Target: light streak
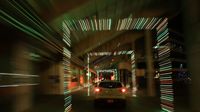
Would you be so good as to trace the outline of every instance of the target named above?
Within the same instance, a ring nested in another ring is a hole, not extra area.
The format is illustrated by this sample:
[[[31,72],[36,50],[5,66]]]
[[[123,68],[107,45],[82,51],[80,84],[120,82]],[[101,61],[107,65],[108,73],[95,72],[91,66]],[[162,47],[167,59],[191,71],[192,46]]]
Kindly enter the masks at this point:
[[[117,25],[117,31],[120,30],[121,23],[121,19],[119,19]]]
[[[147,24],[146,29],[151,29],[151,27],[156,20],[156,18],[152,18],[148,25]]]
[[[26,83],[22,84],[16,84],[4,85],[0,85],[0,88],[6,87],[4,88],[9,87],[15,87],[26,86],[30,86],[39,85],[39,83]]]
[[[147,25],[147,22],[149,18],[145,18],[145,21],[141,27],[141,29],[144,29],[144,26]]]
[[[110,20],[109,18],[109,30],[111,30],[112,22],[111,18]]]
[[[154,29],[156,25],[158,25],[160,23],[161,19],[159,19],[159,21],[158,19],[154,25],[153,25],[151,29]]]

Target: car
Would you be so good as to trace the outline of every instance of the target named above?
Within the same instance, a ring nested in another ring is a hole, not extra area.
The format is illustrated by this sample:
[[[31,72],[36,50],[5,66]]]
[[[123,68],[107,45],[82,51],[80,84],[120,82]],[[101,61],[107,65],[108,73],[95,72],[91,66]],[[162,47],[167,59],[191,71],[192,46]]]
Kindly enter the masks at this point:
[[[94,102],[95,106],[98,106],[100,104],[115,104],[113,103],[121,104],[121,106],[125,107],[126,103],[126,96],[127,90],[123,85],[122,83],[118,81],[108,80],[106,81],[102,81],[99,83],[97,85],[94,89]]]

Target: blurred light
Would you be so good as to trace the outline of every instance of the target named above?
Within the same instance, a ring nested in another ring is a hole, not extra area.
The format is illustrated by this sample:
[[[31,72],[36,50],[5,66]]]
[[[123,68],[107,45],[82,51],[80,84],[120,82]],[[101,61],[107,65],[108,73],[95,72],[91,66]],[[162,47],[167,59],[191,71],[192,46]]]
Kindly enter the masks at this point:
[[[95,23],[95,27],[97,31],[98,30],[98,26],[96,18],[94,19]]]
[[[164,46],[160,44],[163,44],[169,37],[169,32],[167,26],[168,22],[168,18],[154,18],[156,17],[150,18],[137,18],[127,17],[129,18],[119,19],[117,22],[116,28],[114,28],[118,31],[132,29],[142,30],[143,29],[152,29],[156,28],[157,32],[157,46],[153,47],[158,50],[159,61],[160,61],[159,65],[160,69],[159,68],[160,74],[160,78],[161,86],[160,84],[161,90],[161,99],[162,103],[161,106],[163,110],[173,111],[171,110],[173,110],[173,85],[172,76],[171,78],[172,73],[170,72],[165,72],[172,70],[171,60],[169,60],[170,53],[171,51],[170,47],[167,46],[169,45],[163,45],[166,46],[162,48],[159,46]],[[81,27],[82,31],[88,31],[92,29],[94,32],[94,30],[98,31],[107,30],[111,30],[112,23],[112,19],[96,19],[96,17],[93,18],[95,19],[88,21],[87,19],[85,20],[78,20],[79,26]],[[124,55],[131,54],[132,74],[135,75],[135,59],[134,52],[132,51],[119,51],[117,52],[99,52],[89,53],[89,56],[94,56],[113,55]],[[71,27],[75,26],[75,28],[77,28],[76,21],[74,21],[72,26]],[[64,39],[65,42],[69,44],[68,39]],[[166,102],[172,105],[171,107],[167,106]],[[69,37],[70,33],[67,33],[65,37]],[[70,53],[65,52],[66,55],[69,55]],[[88,89],[88,93],[89,95],[89,91]]]
[[[35,83],[33,84],[16,84],[4,85],[0,85],[0,87],[7,87],[5,88],[9,87],[13,87],[26,86],[30,86],[39,85],[39,83]]]
[[[130,26],[131,30],[132,28],[133,30],[136,23],[137,20],[135,19],[134,18]]]
[[[138,18],[138,23],[136,27],[136,29],[143,29],[140,27],[143,23],[144,18]]]
[[[91,19],[90,21],[92,29],[92,31],[95,31],[94,23]]]
[[[119,19],[117,23],[117,31],[122,29],[120,29],[121,23],[121,19]]]
[[[125,90],[127,89],[123,88],[120,90],[124,93],[127,91]]]
[[[88,19],[86,19],[86,22],[88,30],[89,32],[91,30],[91,26]]]
[[[71,58],[71,53],[67,48],[63,47],[63,55],[64,55],[69,58]]]
[[[88,54],[91,56],[99,56],[112,55],[129,55],[133,53],[133,51],[119,51],[117,52],[93,52]]]
[[[157,33],[157,46],[159,61],[160,61],[159,64],[160,86],[161,98],[160,96],[161,102],[161,106],[162,110],[169,112],[173,112],[174,110],[174,95],[173,88],[172,71],[172,60],[170,60],[170,55],[171,51],[168,41],[166,45],[162,45],[169,37],[169,32],[167,27],[168,21],[167,23],[168,19],[166,18],[163,20],[159,19],[156,24],[156,25],[154,23],[153,29],[157,24],[159,25],[156,27]],[[159,24],[158,23],[159,21]],[[165,47],[162,47],[163,46]]]
[[[63,60],[63,66],[64,70],[63,68],[64,78],[64,102],[65,100],[64,105],[65,112],[70,112],[72,108],[72,102],[71,104],[72,100],[72,96],[70,95],[71,91],[71,90],[68,89],[70,82],[71,84],[70,80],[71,78],[70,71],[71,73],[70,67],[70,63],[71,53],[68,49],[64,48],[63,49],[63,57],[64,55]]]
[[[88,18],[77,20],[65,21],[66,26],[70,29],[68,30],[74,30],[91,31],[98,31],[111,30],[112,24],[112,19],[110,18],[95,19],[97,18],[95,17],[92,19],[88,19]],[[135,29],[139,30],[146,29],[154,29],[156,26],[163,28],[162,24],[161,27],[160,25],[162,18],[159,19],[154,17],[155,18],[143,18],[145,17],[139,18],[132,18],[130,15],[130,17],[117,20],[116,27],[115,29],[118,31],[125,30]],[[164,19],[162,22],[163,25],[165,23],[167,19]],[[160,32],[159,30],[158,32]]]
[[[154,19],[151,19],[150,23],[147,25],[146,29],[151,29],[154,24],[157,20],[157,18],[153,18]]]
[[[109,18],[109,29],[107,30],[111,30],[112,22],[111,18],[110,20]]]
[[[99,88],[95,88],[95,92],[100,92],[100,89]]]
[[[153,29],[159,24],[160,24],[161,19],[158,19],[156,22],[156,24],[155,22],[151,29]]]
[[[115,75],[112,75],[111,78],[111,80],[115,80]]]

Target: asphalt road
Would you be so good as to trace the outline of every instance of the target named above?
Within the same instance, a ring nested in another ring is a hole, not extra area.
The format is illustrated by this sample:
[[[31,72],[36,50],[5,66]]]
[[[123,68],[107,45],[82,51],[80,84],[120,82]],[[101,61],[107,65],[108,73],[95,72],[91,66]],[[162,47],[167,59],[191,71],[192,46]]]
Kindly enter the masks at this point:
[[[94,99],[93,90],[92,88],[88,89],[89,88],[85,88],[73,92],[71,93],[72,97],[72,108],[71,112],[161,112],[160,105],[160,101],[159,97],[146,97],[142,92],[138,92],[138,96],[137,97],[133,97],[131,92],[129,91],[128,90],[127,97],[127,103],[126,107],[121,107],[121,105],[110,105],[106,104],[101,106],[95,107],[93,101]],[[31,109],[26,112],[64,112],[64,96],[62,95],[43,95],[45,96],[41,96],[33,98],[33,104]],[[0,105],[2,106],[0,111],[4,112],[13,112],[11,108],[9,108],[12,107],[11,103],[3,103],[6,105]],[[10,104],[10,107],[8,107],[9,106]],[[88,91],[89,89],[89,93]]]
[[[121,107],[121,105],[109,104],[109,105],[105,103],[106,104],[96,107],[95,108],[93,101],[94,97],[93,93],[93,89],[90,89],[88,93],[88,88],[86,88],[79,91],[73,92],[72,95],[72,112],[159,112],[161,111],[160,106],[159,98],[153,98],[147,97],[140,95],[142,96],[134,97],[132,96],[130,91],[128,92],[127,97],[127,103],[126,107]]]
[[[126,107],[121,107],[121,105],[109,105],[105,103],[104,105],[97,107],[94,106],[93,99],[94,101],[93,89],[84,88],[73,92],[71,93],[72,97],[72,108],[71,112],[162,112],[160,108],[160,98],[158,97],[147,97],[144,93],[144,91],[138,91],[137,93],[137,97],[133,97],[133,93],[129,90],[126,97],[127,103]],[[44,96],[36,97],[34,102],[33,108],[26,112],[64,112],[64,96],[62,95],[46,95]],[[176,106],[176,112],[191,112],[189,109],[188,105],[182,96],[178,97],[177,95],[176,98],[178,102],[175,102]],[[11,103],[7,103],[3,102],[4,105],[0,105],[1,109],[0,111],[5,112],[13,112],[11,108]],[[8,101],[5,99],[4,97],[5,101]]]

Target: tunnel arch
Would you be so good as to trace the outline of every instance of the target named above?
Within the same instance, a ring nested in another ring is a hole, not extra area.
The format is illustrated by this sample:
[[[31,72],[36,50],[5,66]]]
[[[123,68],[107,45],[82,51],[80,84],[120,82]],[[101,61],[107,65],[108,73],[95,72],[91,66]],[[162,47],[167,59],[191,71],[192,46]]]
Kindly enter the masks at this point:
[[[99,19],[93,18],[95,19],[90,19],[70,20],[64,20],[62,24],[63,26],[63,31],[64,33],[63,40],[67,45],[71,46],[70,33],[70,32],[74,30],[89,31],[99,31],[114,30],[118,31],[135,30],[151,30],[155,29],[157,33],[156,35],[156,39],[157,41],[156,46],[153,47],[158,50],[158,57],[160,61],[159,63],[160,81],[160,88],[161,96],[160,98],[161,102],[160,107],[161,105],[162,110],[169,111],[174,111],[174,103],[173,88],[172,73],[172,69],[171,60],[169,59],[170,47],[168,43],[166,41],[169,37],[168,22],[168,18],[156,18],[158,17],[149,18],[143,17],[139,18],[127,17],[129,18],[118,19],[117,24],[113,24],[111,18],[103,19]],[[69,111],[71,107],[70,99],[71,97],[70,95],[66,95],[67,102],[64,102],[68,105],[65,105],[65,111]],[[135,71],[135,62],[134,55],[131,56],[132,60],[132,73],[136,72]],[[72,52],[68,51],[66,52],[68,53],[64,52],[65,56],[68,56],[68,61],[71,57],[71,53]],[[89,53],[88,55],[88,74],[89,74]],[[90,76],[91,75],[88,75],[88,80]]]

